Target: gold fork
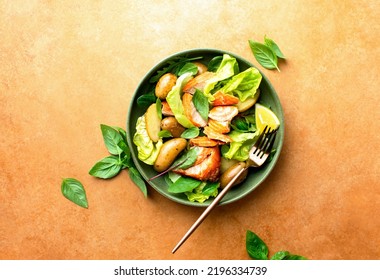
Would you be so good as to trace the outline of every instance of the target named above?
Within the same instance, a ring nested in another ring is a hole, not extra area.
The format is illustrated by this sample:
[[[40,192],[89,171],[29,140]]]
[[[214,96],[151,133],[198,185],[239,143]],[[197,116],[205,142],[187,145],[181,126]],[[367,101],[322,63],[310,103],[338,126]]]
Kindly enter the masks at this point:
[[[217,196],[212,202],[205,210],[197,220],[173,249],[172,251],[173,255],[179,248],[190,236],[204,220],[220,201],[234,184],[241,174],[250,167],[261,167],[268,158],[270,154],[273,147],[277,131],[278,130],[272,130],[266,126],[262,133],[259,136],[257,140],[250,150],[249,154],[249,158],[245,164],[241,165],[241,169],[231,180],[227,185]]]

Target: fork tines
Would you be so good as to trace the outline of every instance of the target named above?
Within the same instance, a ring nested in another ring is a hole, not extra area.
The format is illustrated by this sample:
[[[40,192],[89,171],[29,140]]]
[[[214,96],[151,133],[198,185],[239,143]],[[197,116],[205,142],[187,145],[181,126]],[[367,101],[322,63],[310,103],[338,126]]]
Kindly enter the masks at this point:
[[[260,135],[255,144],[256,148],[253,152],[256,156],[262,157],[266,153],[270,153],[273,146],[276,134],[278,130],[278,129],[273,130],[267,126],[266,125],[263,131]]]

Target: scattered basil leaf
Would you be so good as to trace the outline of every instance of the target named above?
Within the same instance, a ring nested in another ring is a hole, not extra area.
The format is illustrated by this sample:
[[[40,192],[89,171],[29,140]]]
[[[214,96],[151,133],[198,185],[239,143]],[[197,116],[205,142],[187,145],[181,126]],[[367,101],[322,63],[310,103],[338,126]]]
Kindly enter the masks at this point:
[[[198,68],[194,63],[188,62],[184,64],[181,68],[178,73],[178,76],[180,76],[188,72],[192,74],[192,75],[196,75],[198,71]]]
[[[201,183],[201,181],[188,177],[181,177],[168,187],[168,191],[172,193],[181,193],[189,191],[191,191],[195,188],[199,186]]]
[[[159,137],[162,138],[168,138],[173,137],[170,131],[166,130],[161,130],[158,134]]]
[[[143,193],[146,198],[147,196],[147,188],[145,184],[145,182],[141,176],[141,175],[135,167],[130,167],[128,170],[129,175],[131,179],[139,188]]]
[[[72,178],[64,178],[62,181],[61,187],[61,191],[64,196],[69,200],[78,205],[84,208],[88,208],[88,203],[85,190],[81,182],[76,179]]]
[[[265,68],[270,69],[277,69],[280,73],[280,69],[278,67],[278,60],[276,54],[267,46],[261,43],[253,41],[254,40],[249,40],[249,44],[254,56],[255,56],[256,60]]]
[[[95,177],[103,179],[109,179],[117,175],[120,171],[122,167],[122,165],[118,157],[114,156],[108,156],[99,161],[90,169],[89,174]]]
[[[156,101],[156,97],[153,91],[148,93],[144,94],[138,97],[137,99],[137,103],[139,107],[147,107]]]
[[[275,55],[279,58],[285,59],[285,58],[284,54],[283,54],[278,46],[273,40],[269,38],[265,35],[264,37],[264,41],[265,45],[267,45],[275,54]]]
[[[160,70],[153,76],[151,77],[149,81],[150,83],[154,83],[158,81],[162,75],[163,75],[170,72],[176,74],[178,77],[178,74],[181,68],[188,62],[202,59],[202,57],[197,57],[189,58],[185,56],[180,56],[170,60],[167,62],[167,66],[164,67]]]
[[[276,252],[272,257],[271,260],[306,260],[308,259],[302,256],[292,254],[287,251],[278,251],[280,252]]]
[[[103,124],[101,124],[101,130],[103,137],[105,145],[107,148],[110,154],[114,155],[118,155],[121,153],[121,149],[118,147],[118,143],[123,140],[123,138],[119,133],[117,130],[110,126]]]
[[[219,182],[206,182],[206,185],[204,186],[202,190],[202,194],[207,195],[212,195],[215,191],[216,190],[219,188],[220,184]]]
[[[249,256],[254,259],[259,260],[267,260],[268,258],[268,248],[265,243],[261,240],[261,238],[251,231],[247,229],[246,236],[246,249]]]
[[[197,88],[193,96],[192,101],[194,105],[194,106],[204,120],[207,121],[208,119],[209,109],[209,105],[208,98],[198,89]]]
[[[216,72],[220,65],[223,59],[223,56],[216,56],[212,58],[208,64],[208,71],[212,72]]]
[[[187,139],[191,139],[197,137],[199,134],[199,128],[197,127],[193,127],[186,129],[181,135],[181,137]]]

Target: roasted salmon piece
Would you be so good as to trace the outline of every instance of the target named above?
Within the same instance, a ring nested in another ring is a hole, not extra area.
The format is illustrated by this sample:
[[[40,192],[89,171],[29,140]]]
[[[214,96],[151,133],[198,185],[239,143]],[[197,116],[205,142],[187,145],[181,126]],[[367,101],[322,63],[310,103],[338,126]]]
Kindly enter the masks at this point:
[[[221,157],[220,152],[218,147],[197,147],[201,150],[195,163],[193,166],[186,169],[174,169],[173,172],[182,175],[191,177],[201,181],[210,181],[214,182],[218,181],[220,174],[220,167]]]
[[[189,140],[189,145],[192,146],[209,147],[215,147],[222,143],[219,141],[211,139],[205,136],[198,136],[200,137],[193,138]]]
[[[203,91],[205,85],[208,80],[215,76],[215,74],[216,73],[207,71],[195,77],[188,82],[186,84],[183,88],[183,92],[193,94],[195,93],[196,89]]]
[[[211,127],[207,126],[204,129],[204,134],[206,134],[208,138],[215,140],[217,140],[221,141],[225,143],[229,143],[233,141],[232,140],[228,135],[220,133],[212,129]]]
[[[210,111],[208,116],[212,119],[218,121],[222,122],[227,121],[229,122],[230,121],[238,114],[238,110],[237,107],[233,106],[214,106]]]
[[[203,127],[207,125],[207,121],[203,119],[199,113],[196,109],[193,102],[192,101],[193,95],[192,95],[189,93],[184,93],[182,97],[182,101],[184,110],[186,116],[195,126],[199,127]]]
[[[214,97],[213,106],[221,106],[230,105],[234,105],[239,103],[239,98],[234,96],[233,95],[224,93],[220,91],[218,91],[213,95]]]
[[[221,134],[229,133],[230,131],[230,122],[228,121],[217,121],[210,118],[208,122],[208,126],[216,132],[223,133]]]
[[[174,116],[174,114],[171,109],[167,101],[163,101],[161,102],[162,106],[162,114],[165,116]]]

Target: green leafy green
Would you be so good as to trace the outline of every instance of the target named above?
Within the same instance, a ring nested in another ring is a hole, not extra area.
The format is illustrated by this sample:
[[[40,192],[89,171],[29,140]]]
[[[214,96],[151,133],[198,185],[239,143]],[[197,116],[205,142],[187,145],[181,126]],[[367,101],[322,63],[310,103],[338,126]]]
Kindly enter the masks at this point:
[[[103,124],[100,125],[103,138],[104,142],[110,154],[115,155],[119,155],[121,151],[121,150],[118,145],[119,142],[123,140],[123,138],[118,131],[114,128],[110,126]]]
[[[131,156],[131,152],[127,142],[126,131],[119,127],[113,127],[102,124],[101,129],[106,147],[111,155],[100,160],[90,169],[89,174],[95,177],[103,179],[109,179],[114,177],[119,174],[122,169],[128,168],[128,173],[133,182],[139,187],[145,196],[147,196],[147,192],[144,180],[136,168]],[[155,155],[162,144],[162,140],[153,145],[146,159],[147,161]],[[144,122],[139,128],[144,130],[145,126]],[[141,134],[139,139],[145,139]],[[139,121],[145,120],[145,118],[143,118]]]
[[[253,232],[247,229],[246,234],[246,250],[248,254],[252,259],[261,260],[268,260],[268,255],[269,251],[267,246],[264,242],[258,235]],[[302,256],[292,254],[287,251],[278,251],[269,259],[274,260],[306,260],[308,259]]]
[[[195,162],[200,152],[200,148],[196,146],[194,146],[181,155],[178,159],[176,159],[172,165],[172,166],[176,166],[177,169],[186,169],[192,166]]]
[[[192,99],[194,106],[204,120],[207,121],[208,119],[209,109],[209,105],[208,98],[198,89],[196,89]]]
[[[279,72],[280,70],[278,67],[278,59],[276,55],[272,50],[270,47],[261,43],[253,41],[254,40],[249,40],[249,44],[252,51],[256,59],[264,68],[271,69],[277,69]]]
[[[198,127],[192,127],[187,129],[181,134],[181,138],[190,139],[197,137],[199,135],[200,131]]]
[[[180,177],[180,178],[173,183],[174,184],[169,185],[168,191],[172,193],[181,193],[191,191],[195,188],[199,186],[201,183],[201,181],[188,177]]]
[[[273,40],[269,38],[265,35],[264,38],[264,44],[268,46],[275,54],[278,58],[280,58],[285,59],[285,58],[284,54],[283,54],[278,46]]]
[[[178,75],[180,76],[186,73],[191,73],[192,75],[196,75],[198,71],[198,68],[194,63],[188,62],[179,70]]]
[[[198,201],[196,202],[202,203],[211,197],[216,197],[218,193],[219,182],[202,182],[199,186],[195,188],[190,192],[185,192],[186,197],[187,195],[188,200],[193,202]]]
[[[76,179],[72,178],[65,178],[62,180],[61,187],[61,191],[64,196],[69,200],[78,205],[84,208],[88,208],[88,203],[85,190],[81,182]]]
[[[208,71],[212,72],[216,72],[220,65],[223,59],[223,56],[216,56],[212,58],[208,64]]]
[[[147,188],[145,182],[142,178],[140,173],[138,171],[134,166],[130,166],[128,170],[129,177],[130,177],[132,181],[136,184],[143,193],[146,198],[147,196]]]
[[[158,97],[156,101],[156,106],[157,114],[159,119],[162,120],[162,103],[160,99]]]
[[[302,256],[292,254],[287,251],[280,251],[276,253],[271,257],[271,260],[306,260],[308,259]]]
[[[139,117],[136,124],[136,132],[133,137],[133,143],[136,145],[138,153],[138,158],[145,163],[149,165],[153,165],[157,157],[161,147],[163,143],[162,139],[155,143],[151,139],[148,134],[146,128],[146,121],[144,115]]]
[[[109,179],[115,176],[120,172],[122,168],[122,164],[118,157],[113,155],[111,156],[106,157],[99,161],[90,169],[89,174],[95,177],[103,179]]]
[[[181,96],[181,92],[183,87],[192,77],[191,73],[185,73],[178,78],[176,82],[176,85],[171,89],[166,98],[166,100],[168,103],[177,121],[183,126],[187,128],[194,127],[194,126],[190,120],[186,117],[183,106]]]
[[[204,94],[208,99],[210,102],[214,100],[215,99],[212,94],[212,90],[216,87],[217,83],[222,81],[231,77],[236,73],[238,68],[238,64],[235,58],[227,54],[224,54],[221,62],[214,76],[207,81],[204,87]]]
[[[168,138],[173,137],[170,131],[166,130],[161,130],[158,134],[159,137],[162,138]]]
[[[235,159],[240,161],[244,161],[248,159],[249,155],[249,152],[252,146],[255,142],[257,137],[258,137],[259,133],[258,131],[252,132],[246,132],[246,133],[233,130],[233,131],[228,134],[233,141],[231,142],[229,146],[225,144],[222,148],[222,156],[228,159]]]
[[[163,75],[170,72],[177,75],[177,76],[181,76],[178,74],[181,68],[188,62],[202,59],[202,57],[197,57],[189,58],[185,56],[180,56],[172,59],[167,62],[167,65],[160,70],[153,76],[151,77],[149,81],[150,83],[154,83],[158,81],[162,75]]]
[[[139,107],[147,107],[156,101],[156,96],[154,92],[152,91],[138,97],[137,99],[137,103]]]
[[[253,98],[254,97],[261,82],[262,76],[258,70],[254,67],[250,67],[244,71],[232,77],[221,89],[222,92],[232,94],[239,97],[240,101],[244,101],[249,98]]]
[[[260,237],[251,231],[247,229],[246,236],[246,249],[249,256],[254,259],[259,260],[267,260],[268,258],[268,248],[267,246]]]

